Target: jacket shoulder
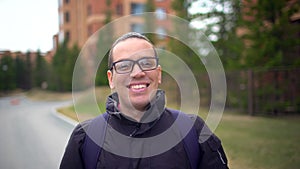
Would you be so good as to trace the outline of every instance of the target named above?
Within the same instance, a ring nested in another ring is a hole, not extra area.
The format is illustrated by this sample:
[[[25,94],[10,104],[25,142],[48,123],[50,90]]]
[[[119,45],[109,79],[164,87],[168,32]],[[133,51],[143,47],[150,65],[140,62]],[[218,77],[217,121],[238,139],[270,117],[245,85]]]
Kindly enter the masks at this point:
[[[71,169],[69,168],[76,169],[83,169],[83,165],[82,154],[83,145],[86,135],[86,131],[91,121],[92,120],[88,120],[78,124],[73,130],[68,142],[67,146],[66,146],[64,154],[60,164],[60,169]]]
[[[198,134],[198,141],[200,145],[201,157],[199,167],[202,169],[202,168],[209,169],[216,169],[214,168],[223,169],[228,169],[228,163],[227,158],[225,153],[220,139],[211,131],[202,118],[196,115],[189,115],[193,122]]]
[[[200,164],[200,168],[204,168],[208,169],[215,168],[224,169],[228,169],[228,163],[227,158],[222,145],[221,141],[209,128],[201,117],[197,116],[191,116],[191,118],[197,118],[195,119],[195,123],[194,125],[198,133],[198,141],[200,145],[200,150],[202,153],[201,161]]]
[[[78,143],[82,141],[83,140],[84,140],[86,133],[87,130],[91,122],[91,120],[86,120],[86,121],[79,123],[74,129],[70,138],[70,140],[73,139],[73,140],[77,140],[78,142]]]

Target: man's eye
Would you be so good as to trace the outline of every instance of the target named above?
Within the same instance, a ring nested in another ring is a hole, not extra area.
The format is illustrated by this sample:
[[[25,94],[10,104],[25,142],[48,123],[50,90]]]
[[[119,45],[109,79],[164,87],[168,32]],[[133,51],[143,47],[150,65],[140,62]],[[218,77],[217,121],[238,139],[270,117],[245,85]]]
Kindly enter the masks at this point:
[[[145,61],[141,61],[140,64],[142,67],[149,68],[153,67],[155,64],[155,62],[151,60],[143,60]]]
[[[131,67],[129,63],[123,63],[121,64],[120,64],[117,66],[118,70],[127,70],[131,68],[129,67]]]

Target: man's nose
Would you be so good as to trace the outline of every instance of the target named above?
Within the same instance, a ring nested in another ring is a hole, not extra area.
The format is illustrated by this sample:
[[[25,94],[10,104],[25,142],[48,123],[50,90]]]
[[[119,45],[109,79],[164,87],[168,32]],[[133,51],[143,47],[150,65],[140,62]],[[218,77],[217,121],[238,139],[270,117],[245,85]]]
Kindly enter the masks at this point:
[[[135,64],[133,67],[132,72],[130,74],[131,77],[138,77],[146,75],[144,74],[146,73],[142,70],[141,69],[138,64]]]

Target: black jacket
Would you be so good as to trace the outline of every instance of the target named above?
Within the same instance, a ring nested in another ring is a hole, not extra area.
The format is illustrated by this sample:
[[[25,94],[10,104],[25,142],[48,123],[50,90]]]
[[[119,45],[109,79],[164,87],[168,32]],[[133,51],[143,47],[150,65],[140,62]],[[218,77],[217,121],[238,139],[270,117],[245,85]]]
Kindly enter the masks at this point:
[[[137,122],[125,116],[118,111],[118,98],[117,93],[109,96],[106,109],[110,116],[108,123],[111,128],[112,129],[126,136],[129,136],[133,138],[145,138],[157,136],[172,126],[175,119],[168,110],[164,108],[165,101],[163,92],[159,91],[156,98],[149,107],[145,115],[149,115],[142,118],[142,122]],[[158,154],[155,154],[141,158],[133,157],[125,157],[109,151],[102,149],[97,165],[97,169],[107,168],[108,169],[190,169],[190,165],[188,159],[183,143],[183,141],[180,141],[171,148]],[[219,139],[212,133],[203,141],[203,137],[199,137],[200,150],[199,169],[224,169],[228,168],[227,164],[227,160]],[[83,148],[83,143],[86,136],[86,130],[89,126],[90,120],[77,125],[71,136],[65,151],[65,153],[61,162],[60,169],[84,169],[82,154]],[[194,124],[199,136],[202,131],[203,127],[206,127],[204,121],[199,117],[191,116],[191,118],[196,118]],[[124,145],[117,139],[113,140],[106,140],[104,144],[109,144],[120,147],[125,146],[127,151],[128,146],[135,146],[133,145]],[[140,151],[152,151],[147,149],[151,145],[143,145],[146,149]],[[168,143],[168,139],[163,140]]]

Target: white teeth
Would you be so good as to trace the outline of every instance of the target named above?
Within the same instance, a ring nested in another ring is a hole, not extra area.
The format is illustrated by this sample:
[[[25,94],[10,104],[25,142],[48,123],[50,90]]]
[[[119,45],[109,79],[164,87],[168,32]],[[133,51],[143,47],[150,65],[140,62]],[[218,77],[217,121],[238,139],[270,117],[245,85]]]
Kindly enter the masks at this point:
[[[142,84],[138,85],[132,85],[131,88],[133,89],[137,89],[146,88],[146,85],[145,84]]]

